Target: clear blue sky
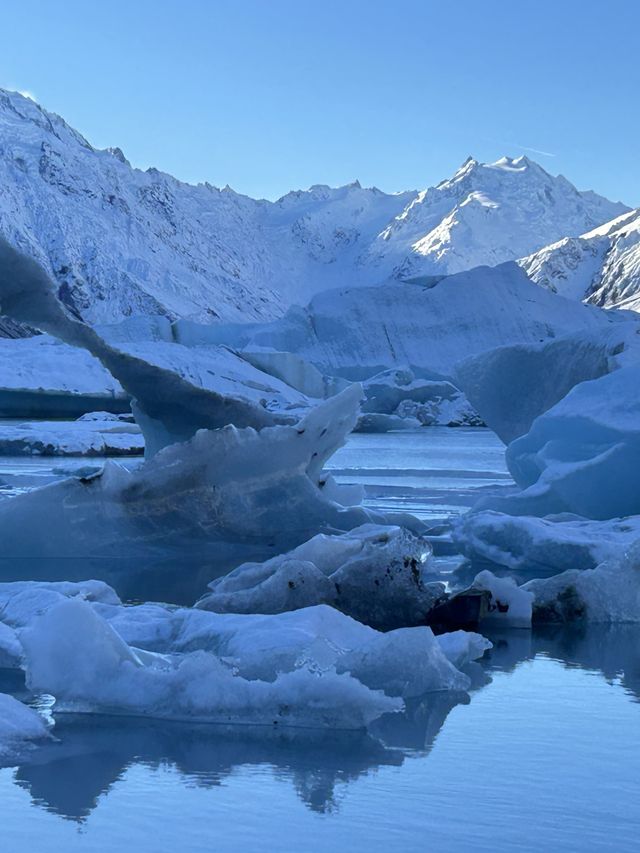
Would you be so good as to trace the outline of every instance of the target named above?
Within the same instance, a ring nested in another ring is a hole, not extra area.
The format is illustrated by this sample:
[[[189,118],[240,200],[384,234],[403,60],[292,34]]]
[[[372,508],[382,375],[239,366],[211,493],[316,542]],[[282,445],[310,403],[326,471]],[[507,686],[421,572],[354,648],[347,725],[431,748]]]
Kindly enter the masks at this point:
[[[227,184],[250,195],[271,197],[315,183],[341,184],[356,179],[389,191],[429,186],[450,174],[470,154],[483,160],[526,153],[554,173],[563,173],[582,189],[591,188],[634,205],[640,205],[639,151],[640,127],[640,3],[635,0],[514,0],[505,3],[488,0],[340,0],[39,0],[0,0],[2,39],[0,86],[33,92],[40,103],[62,115],[97,147],[120,146],[135,166],[155,166],[185,180]]]

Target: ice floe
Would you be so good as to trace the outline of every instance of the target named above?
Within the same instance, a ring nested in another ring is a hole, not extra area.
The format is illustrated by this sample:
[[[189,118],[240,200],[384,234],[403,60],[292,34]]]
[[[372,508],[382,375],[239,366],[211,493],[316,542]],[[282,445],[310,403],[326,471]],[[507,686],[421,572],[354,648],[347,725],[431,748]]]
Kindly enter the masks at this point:
[[[0,764],[6,765],[21,760],[27,750],[31,749],[37,744],[50,738],[49,726],[42,716],[10,695],[0,693]]]
[[[274,616],[231,616],[195,611],[176,611],[160,608],[146,620],[174,623],[161,652],[144,650],[129,645],[120,633],[122,621],[103,617],[114,610],[126,621],[129,609],[112,604],[94,605],[77,597],[57,602],[32,619],[19,636],[24,649],[28,685],[32,691],[53,694],[57,710],[118,713],[212,721],[315,726],[335,728],[361,728],[385,713],[399,710],[404,706],[397,697],[420,695],[433,690],[464,690],[471,682],[451,662],[429,628],[401,629],[383,635],[325,606]],[[476,642],[467,646],[467,657],[479,657],[489,645]],[[200,623],[200,633],[189,628],[192,617]],[[190,648],[178,653],[180,642]]]
[[[492,511],[478,511],[462,516],[454,525],[453,542],[475,566],[486,565],[508,569],[520,578],[546,577],[571,569],[590,569],[624,550],[640,537],[640,516],[602,521],[595,521],[569,515],[560,515],[543,518],[510,515]]]
[[[86,456],[90,457],[103,456],[140,456],[144,451],[144,442],[140,428],[136,424],[121,420],[118,416],[108,412],[94,412],[73,421],[36,421],[0,424],[0,455],[63,456]]]

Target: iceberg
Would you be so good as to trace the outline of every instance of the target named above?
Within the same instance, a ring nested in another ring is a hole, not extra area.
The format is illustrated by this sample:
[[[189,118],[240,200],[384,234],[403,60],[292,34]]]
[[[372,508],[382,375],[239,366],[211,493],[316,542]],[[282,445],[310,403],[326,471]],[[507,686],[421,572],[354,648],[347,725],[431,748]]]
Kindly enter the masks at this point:
[[[514,479],[522,491],[514,495],[487,498],[478,502],[477,509],[493,509],[515,515],[543,516],[567,512],[593,519],[611,519],[640,514],[640,491],[637,474],[640,467],[640,363],[616,370],[597,379],[578,384],[558,403],[534,421],[529,432],[512,442],[506,450],[507,465]]]
[[[93,412],[82,416],[76,421],[40,421],[11,424],[0,424],[0,455],[63,456],[85,456],[89,457],[104,456],[140,456],[144,451],[144,442],[140,428],[135,424],[122,420],[118,416],[108,412]]]
[[[533,618],[536,623],[579,622],[610,623],[621,622],[640,622],[640,537],[632,546],[593,569],[583,570],[569,570],[553,577],[529,581],[523,588],[534,594]]]
[[[173,630],[165,638],[163,651],[146,651],[129,644],[120,632],[124,623],[141,622],[140,615],[132,617],[126,611],[137,610],[112,604],[95,604],[75,597],[54,603],[32,620],[20,634],[29,689],[54,695],[56,711],[129,714],[163,718],[353,729],[363,728],[384,714],[403,709],[402,698],[436,690],[465,690],[471,682],[451,662],[428,627],[380,633],[324,606],[275,616],[230,616],[190,610],[178,611],[160,607],[141,621],[172,623]],[[470,642],[467,655],[479,656],[487,646]]]
[[[5,765],[16,763],[24,758],[25,752],[41,742],[51,738],[49,726],[43,718],[35,711],[9,695],[0,692],[0,765]]]
[[[200,430],[188,442],[171,444],[132,472],[111,459],[100,472],[84,477],[66,479],[0,503],[0,535],[3,541],[2,570],[3,580],[53,580],[62,576],[78,582],[92,575],[113,584],[123,597],[190,602],[201,593],[216,570],[221,574],[249,558],[262,560],[288,550],[320,532],[341,533],[366,523],[385,521],[381,514],[350,504],[354,491],[338,485],[323,470],[324,464],[356,424],[361,389],[355,385],[315,407],[295,426],[276,426],[258,430],[229,426],[216,430]],[[423,524],[402,515],[398,522],[420,531]]]
[[[482,426],[483,422],[464,395],[450,382],[442,380],[419,379],[411,369],[407,367],[384,371],[362,382],[365,399],[362,405],[362,413],[356,429],[361,432],[381,432],[394,429],[418,428],[425,425],[459,426],[463,425]]]
[[[73,419],[95,410],[123,413],[130,410],[129,396],[99,361],[82,348],[69,346],[50,336],[44,334],[26,338],[0,340],[0,418],[28,418]]]
[[[412,370],[418,380],[447,380],[455,385],[456,365],[465,359],[503,345],[530,344],[551,340],[574,333],[609,328],[615,321],[607,312],[555,295],[532,283],[516,263],[506,263],[496,267],[480,267],[431,282],[388,281],[374,287],[329,290],[316,295],[305,308],[292,307],[282,319],[267,323],[199,325],[185,319],[174,322],[175,340],[188,346],[225,345],[239,350],[294,353],[313,365],[323,374],[361,381],[391,369]]]
[[[444,598],[444,585],[437,583],[425,583],[422,572],[431,554],[431,547],[425,539],[397,526],[385,526],[368,524],[338,536],[320,534],[289,552],[262,563],[247,563],[209,584],[211,591],[197,603],[199,608],[221,612],[258,613],[275,613],[321,603],[330,604],[361,622],[381,630],[425,624],[428,612]]]
[[[383,713],[402,709],[402,702],[370,689],[349,675],[332,672],[320,675],[303,667],[281,674],[272,682],[245,679],[213,654],[200,651],[177,657],[140,655],[120,638],[113,629],[84,602],[69,600],[50,609],[21,635],[26,657],[27,684],[31,690],[50,693],[55,696],[58,711],[133,714],[164,718],[230,723],[283,725],[360,729]]]
[[[595,521],[570,515],[559,515],[542,518],[510,515],[492,511],[476,511],[463,516],[453,525],[452,538],[455,545],[474,566],[486,565],[507,570],[523,579],[546,577],[571,569],[591,569],[622,552],[640,537],[640,517]]]
[[[501,346],[462,361],[456,367],[455,379],[486,423],[506,443],[528,432],[536,418],[554,406],[575,386],[582,382],[598,378],[614,370],[640,361],[640,323],[626,318],[630,315],[610,312],[606,315],[609,322],[594,330],[581,331],[555,339]]]
[[[28,319],[34,326],[59,338],[70,346],[81,347],[97,358],[132,399],[131,406],[144,436],[147,456],[152,456],[163,447],[192,438],[198,429],[218,429],[229,424],[257,429],[278,424],[296,422],[300,417],[289,411],[307,406],[306,397],[282,381],[261,371],[227,347],[207,347],[204,352],[161,341],[119,342],[112,344],[94,329],[72,316],[58,299],[51,279],[35,261],[21,254],[0,238],[0,301],[3,311],[14,319],[23,322]]]

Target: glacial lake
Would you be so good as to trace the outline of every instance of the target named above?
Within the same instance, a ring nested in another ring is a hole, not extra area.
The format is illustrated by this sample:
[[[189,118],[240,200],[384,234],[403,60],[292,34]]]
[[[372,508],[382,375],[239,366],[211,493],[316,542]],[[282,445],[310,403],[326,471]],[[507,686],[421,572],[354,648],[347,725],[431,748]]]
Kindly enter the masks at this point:
[[[406,713],[380,719],[371,735],[248,727],[195,726],[124,718],[58,716],[56,730],[59,741],[33,752],[26,764],[0,770],[3,847],[9,853],[117,853],[202,853],[210,851],[420,851],[637,851],[640,844],[640,625],[568,629],[561,628],[490,635],[495,645],[474,672],[474,689],[468,694],[434,694],[409,703]],[[449,514],[463,512],[483,490],[510,488],[501,445],[488,430],[426,428],[420,432],[354,436],[331,462],[339,479],[364,484],[369,505],[412,512],[435,523]],[[0,459],[0,475],[18,470],[45,478],[68,461]],[[0,671],[0,690],[23,696],[20,677]],[[455,559],[443,543],[441,560]]]

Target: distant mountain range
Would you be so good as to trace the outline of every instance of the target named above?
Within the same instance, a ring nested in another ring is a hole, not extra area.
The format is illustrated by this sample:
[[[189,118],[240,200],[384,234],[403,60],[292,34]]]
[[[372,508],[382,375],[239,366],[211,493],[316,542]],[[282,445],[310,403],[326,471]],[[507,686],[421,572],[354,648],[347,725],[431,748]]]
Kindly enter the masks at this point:
[[[527,273],[535,282],[568,297],[582,300],[604,307],[617,307],[640,311],[640,210],[634,210],[577,238],[565,238],[531,255],[520,262]]]
[[[254,199],[206,184],[188,185],[154,169],[134,170],[119,149],[97,150],[61,118],[19,94],[0,90],[0,233],[43,263],[58,284],[59,294],[71,310],[93,324],[113,322],[134,314],[161,314],[204,321],[268,319],[328,288],[374,284],[390,278],[440,277],[474,267],[521,258],[525,271],[541,284],[601,304],[639,305],[638,213],[590,192],[579,192],[564,176],[554,177],[524,156],[483,165],[470,157],[451,178],[425,190],[390,194],[355,183],[335,189],[320,185],[290,193],[275,202]]]

